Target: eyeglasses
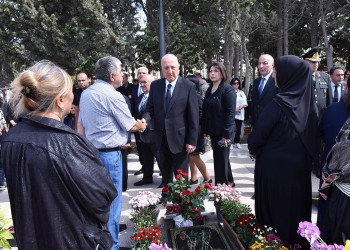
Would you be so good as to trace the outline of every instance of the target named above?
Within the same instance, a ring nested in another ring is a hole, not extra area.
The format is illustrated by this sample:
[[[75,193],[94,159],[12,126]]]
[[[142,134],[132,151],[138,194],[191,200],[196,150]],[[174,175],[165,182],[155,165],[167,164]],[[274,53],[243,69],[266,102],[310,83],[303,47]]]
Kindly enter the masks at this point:
[[[234,84],[232,85],[239,84],[239,83],[240,82],[236,81],[232,83]]]

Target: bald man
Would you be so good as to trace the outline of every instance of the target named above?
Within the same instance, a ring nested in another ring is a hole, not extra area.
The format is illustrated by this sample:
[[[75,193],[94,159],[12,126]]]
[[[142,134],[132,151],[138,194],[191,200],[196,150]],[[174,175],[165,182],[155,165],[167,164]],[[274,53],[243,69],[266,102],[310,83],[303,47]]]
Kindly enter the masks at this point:
[[[74,97],[73,102],[72,104],[75,105],[74,124],[74,128],[77,132],[77,124],[79,113],[79,105],[82,92],[89,86],[89,79],[86,73],[85,72],[81,72],[76,75],[76,79],[78,88],[73,90]]]
[[[272,99],[276,94],[278,90],[275,84],[274,78],[272,78],[273,69],[274,65],[274,60],[272,56],[267,54],[264,54],[259,57],[258,65],[259,73],[262,75],[253,81],[252,106],[253,106],[252,111],[252,127],[254,127],[255,123],[258,119],[260,114],[264,108]]]
[[[177,170],[181,170],[188,173],[188,154],[194,151],[196,147],[199,125],[199,108],[195,85],[190,81],[179,76],[179,63],[177,57],[172,54],[167,54],[162,58],[161,63],[162,72],[165,78],[157,80],[152,83],[145,113],[143,116],[148,123],[154,118],[154,126],[156,147],[159,152],[159,164],[162,174],[162,184],[157,188],[161,188],[173,181],[173,174],[177,174]]]

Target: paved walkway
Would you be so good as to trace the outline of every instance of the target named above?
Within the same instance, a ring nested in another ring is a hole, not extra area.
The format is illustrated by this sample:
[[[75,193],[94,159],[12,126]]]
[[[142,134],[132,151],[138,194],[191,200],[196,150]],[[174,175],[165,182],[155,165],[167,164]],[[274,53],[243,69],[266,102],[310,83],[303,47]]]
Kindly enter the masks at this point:
[[[120,247],[129,247],[133,243],[130,238],[133,233],[133,223],[128,219],[132,210],[130,205],[128,203],[131,198],[137,195],[139,191],[144,191],[146,190],[154,192],[161,192],[161,189],[157,189],[157,187],[161,182],[161,178],[159,175],[159,170],[157,165],[155,166],[154,183],[152,184],[139,187],[136,187],[132,184],[134,183],[142,178],[142,175],[135,176],[134,173],[141,168],[140,167],[137,154],[131,153],[128,157],[128,167],[129,171],[128,190],[123,193],[123,207],[121,219],[121,223],[127,224],[127,230],[120,233]],[[254,209],[254,200],[251,198],[254,192],[254,162],[250,159],[246,144],[242,144],[242,149],[236,149],[238,148],[231,149],[230,157],[231,165],[237,189],[242,192],[242,202],[249,205]],[[213,160],[212,155],[212,151],[209,151],[204,154],[201,157],[206,164],[210,175],[212,178],[214,175]],[[7,191],[0,192],[0,207],[7,206],[9,207],[8,195]],[[158,219],[158,223],[164,223],[163,216],[165,213],[165,208],[159,204],[160,212]],[[206,211],[211,212],[216,212],[212,202],[206,201],[205,202]],[[317,177],[313,177],[313,187],[314,197],[317,193],[318,181]],[[313,209],[312,221],[316,223],[316,214],[317,210],[314,206]],[[200,172],[198,172],[199,180],[202,179]],[[8,216],[10,216],[10,209],[8,209]]]

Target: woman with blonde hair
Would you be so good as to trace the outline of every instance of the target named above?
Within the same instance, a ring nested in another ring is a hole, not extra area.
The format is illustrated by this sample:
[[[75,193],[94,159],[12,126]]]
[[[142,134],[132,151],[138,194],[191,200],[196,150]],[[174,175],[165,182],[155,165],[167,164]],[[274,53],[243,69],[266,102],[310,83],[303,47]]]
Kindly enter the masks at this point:
[[[99,153],[90,142],[62,123],[62,119],[69,113],[73,98],[71,78],[65,71],[49,61],[41,61],[23,72],[12,82],[11,87],[14,93],[13,100],[17,100],[15,107],[15,115],[19,116],[19,122],[3,138],[1,151],[3,167],[6,175],[9,195],[18,249],[110,249],[113,243],[106,226],[109,216],[109,206],[116,196],[117,192],[106,169],[99,160]]]

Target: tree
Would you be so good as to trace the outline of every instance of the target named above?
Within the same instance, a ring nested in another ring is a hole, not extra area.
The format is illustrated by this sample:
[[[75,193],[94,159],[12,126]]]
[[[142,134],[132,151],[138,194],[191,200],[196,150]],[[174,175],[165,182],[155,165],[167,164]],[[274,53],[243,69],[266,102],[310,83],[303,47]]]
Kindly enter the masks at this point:
[[[102,56],[109,55],[116,55],[118,50],[122,47],[123,41],[112,28],[109,21],[105,16],[100,2],[92,0],[64,1],[55,0],[49,1],[39,1],[29,0],[9,1],[7,0],[2,2],[0,17],[2,22],[0,27],[1,33],[1,43],[5,43],[10,39],[10,43],[6,47],[3,58],[10,59],[4,64],[3,62],[1,73],[7,75],[0,75],[4,79],[12,79],[16,71],[33,64],[36,61],[44,59],[50,60],[64,68],[71,74],[75,73],[82,70],[89,72],[93,72],[93,65],[96,60]],[[8,52],[14,48],[16,50],[12,53]],[[119,30],[115,26],[114,30]]]

